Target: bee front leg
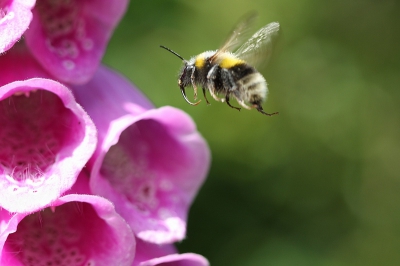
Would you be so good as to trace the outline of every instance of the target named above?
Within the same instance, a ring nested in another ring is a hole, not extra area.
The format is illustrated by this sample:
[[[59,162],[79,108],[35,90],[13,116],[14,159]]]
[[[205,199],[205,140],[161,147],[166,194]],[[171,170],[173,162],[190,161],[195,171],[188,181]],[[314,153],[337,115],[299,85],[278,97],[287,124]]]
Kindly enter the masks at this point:
[[[191,105],[195,106],[199,104],[201,101],[200,99],[198,102],[193,103],[188,100],[186,95],[185,88],[186,87],[180,86],[180,88],[182,95],[188,104],[189,103]]]

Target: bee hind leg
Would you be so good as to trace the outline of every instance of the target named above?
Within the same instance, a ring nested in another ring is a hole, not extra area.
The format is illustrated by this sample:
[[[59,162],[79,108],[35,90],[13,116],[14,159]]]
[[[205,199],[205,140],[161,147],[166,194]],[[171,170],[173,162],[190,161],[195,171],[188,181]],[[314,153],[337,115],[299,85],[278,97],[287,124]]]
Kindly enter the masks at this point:
[[[231,105],[229,101],[230,101],[230,100],[229,96],[226,96],[225,98],[226,102],[228,105],[230,107],[239,111],[242,109]]]
[[[269,113],[267,113],[265,112],[260,104],[255,104],[252,106],[258,110],[256,111],[258,111],[263,114],[269,116],[271,116],[279,114],[279,112]]]
[[[237,97],[235,97],[237,101],[240,105],[246,109],[251,110],[251,107],[247,106],[243,100]]]

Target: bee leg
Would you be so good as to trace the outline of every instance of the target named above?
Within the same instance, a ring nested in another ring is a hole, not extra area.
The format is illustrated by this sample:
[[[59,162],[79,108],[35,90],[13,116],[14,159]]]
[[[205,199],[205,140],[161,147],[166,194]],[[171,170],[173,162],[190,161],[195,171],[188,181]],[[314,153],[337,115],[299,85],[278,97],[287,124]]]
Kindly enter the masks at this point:
[[[215,79],[215,75],[213,75],[218,65],[214,65],[209,71],[207,74],[207,80],[210,81],[214,80]]]
[[[251,107],[247,106],[243,100],[242,100],[238,91],[235,91],[234,94],[234,96],[237,101],[242,107],[246,109],[251,110]]]
[[[210,70],[207,75],[207,86],[212,97],[217,101],[222,101],[225,100],[220,98],[216,95],[215,90],[214,80],[216,76],[215,77],[214,73],[216,70],[218,65],[214,65]]]
[[[195,77],[194,78],[195,69],[194,67],[191,75],[191,81],[194,91],[194,100],[198,99],[197,98],[197,87],[194,81]]]
[[[265,115],[270,116],[274,115],[279,114],[279,112],[269,113],[264,112],[264,111],[261,105],[259,104],[254,104],[253,107],[255,108],[261,113]]]
[[[198,102],[193,103],[188,100],[185,92],[185,88],[182,86],[180,86],[180,89],[183,96],[187,103],[189,103],[189,104],[194,106],[198,105],[201,101],[200,99]]]
[[[221,76],[223,84],[223,86],[227,92],[233,92],[237,90],[237,86],[234,80],[233,79],[232,74],[226,69],[221,69]]]
[[[204,97],[207,103],[207,105],[211,105],[210,104],[206,96],[206,90],[204,87],[202,88]]]
[[[209,88],[211,89],[209,90],[212,97],[217,101],[222,101],[223,103],[224,99],[223,98],[219,98],[215,93],[214,87],[211,87],[213,88]]]
[[[230,104],[229,99],[230,101],[229,96],[227,96],[225,97],[226,103],[227,103],[229,107],[233,108],[239,111],[241,110],[241,108],[235,107]]]
[[[221,76],[223,91],[224,94],[227,95],[233,94],[235,97],[236,98],[235,94],[238,94],[237,86],[233,79],[232,75],[227,69],[221,68]],[[229,100],[229,97],[224,97],[226,98],[221,101],[225,101]],[[229,106],[231,106],[230,103]]]
[[[243,100],[239,99],[237,99],[238,103],[243,107],[246,109],[251,110],[251,107],[247,106],[244,102]]]

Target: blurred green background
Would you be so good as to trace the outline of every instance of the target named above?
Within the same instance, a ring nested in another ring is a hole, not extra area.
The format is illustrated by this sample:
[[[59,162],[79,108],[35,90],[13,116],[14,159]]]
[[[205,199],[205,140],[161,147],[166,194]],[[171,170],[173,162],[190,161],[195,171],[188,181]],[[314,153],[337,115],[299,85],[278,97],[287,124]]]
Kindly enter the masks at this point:
[[[211,148],[213,157],[209,176],[190,211],[187,239],[178,245],[180,252],[195,252],[206,256],[213,265],[400,265],[400,66],[400,1],[265,0],[219,1],[140,0],[131,2],[127,13],[114,34],[103,62],[128,76],[157,106],[170,105],[182,109],[192,116]],[[177,76],[181,66],[181,61],[158,46],[162,44],[176,51],[187,59],[203,51],[217,49],[240,17],[252,10],[257,10],[259,17],[255,30],[272,21],[280,21],[282,30],[280,46],[268,65],[260,70],[269,83],[269,99],[263,106],[267,112],[280,111],[280,116],[266,117],[254,110],[237,112],[224,104],[213,101],[209,107],[203,102],[195,107],[188,105],[183,99],[177,86]]]

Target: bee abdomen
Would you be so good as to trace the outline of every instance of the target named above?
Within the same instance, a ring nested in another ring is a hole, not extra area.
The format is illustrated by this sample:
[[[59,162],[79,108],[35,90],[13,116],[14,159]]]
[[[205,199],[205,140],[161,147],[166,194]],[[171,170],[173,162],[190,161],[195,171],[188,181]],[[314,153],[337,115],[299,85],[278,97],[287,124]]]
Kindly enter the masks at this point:
[[[267,94],[268,90],[267,88],[267,84],[264,78],[260,73],[257,72],[246,76],[242,78],[239,82],[241,85],[241,89],[246,97],[245,101],[250,103],[253,104],[258,104],[264,101],[265,101]]]

